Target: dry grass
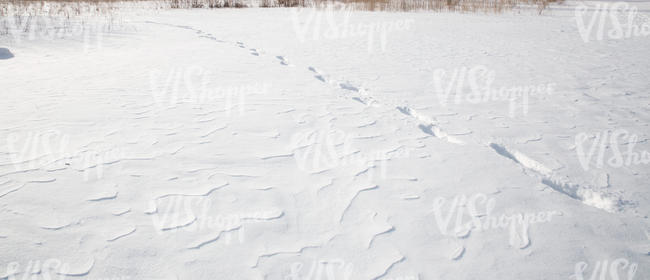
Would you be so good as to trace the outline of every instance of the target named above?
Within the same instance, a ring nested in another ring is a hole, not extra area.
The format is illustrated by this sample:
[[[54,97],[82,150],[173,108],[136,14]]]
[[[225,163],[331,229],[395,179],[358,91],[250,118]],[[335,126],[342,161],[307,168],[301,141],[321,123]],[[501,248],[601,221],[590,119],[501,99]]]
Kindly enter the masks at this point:
[[[247,7],[242,0],[0,0],[0,7],[9,5],[20,6],[39,5],[43,6],[47,3],[70,7],[97,6],[102,9],[109,7],[114,10],[118,7],[125,3],[142,3],[146,4],[146,7],[150,7],[152,4],[160,8],[184,9],[195,8],[240,8]]]
[[[438,11],[500,13],[521,6],[535,6],[541,12],[551,3],[560,2],[564,0],[341,0],[337,1],[325,0],[253,0],[261,7],[323,7],[335,3],[342,3],[353,10],[378,11]],[[250,6],[251,0],[126,0],[51,0],[47,1],[39,0],[0,0],[0,16],[7,16],[7,10],[1,10],[9,4],[16,6],[37,5],[42,6],[46,3],[59,3],[61,7],[72,8],[72,13],[79,13],[84,11],[84,6],[95,6],[96,12],[105,13],[113,11],[117,3],[133,2],[154,3],[162,9],[170,8],[175,9],[204,8],[242,8]]]
[[[461,12],[494,13],[500,13],[523,5],[536,7],[540,13],[551,3],[559,3],[564,0],[342,0],[338,1],[318,0],[262,0],[261,7],[324,7],[336,3],[341,3],[345,4],[347,8],[355,10],[372,11],[435,11],[439,12],[444,11]]]
[[[109,0],[69,1],[0,0],[0,36],[6,35],[57,38],[67,37],[94,29],[94,31],[111,31],[123,25],[116,12],[118,9],[116,5],[117,1]]]
[[[248,6],[241,2],[243,1],[237,0],[168,0],[170,8],[243,8]]]

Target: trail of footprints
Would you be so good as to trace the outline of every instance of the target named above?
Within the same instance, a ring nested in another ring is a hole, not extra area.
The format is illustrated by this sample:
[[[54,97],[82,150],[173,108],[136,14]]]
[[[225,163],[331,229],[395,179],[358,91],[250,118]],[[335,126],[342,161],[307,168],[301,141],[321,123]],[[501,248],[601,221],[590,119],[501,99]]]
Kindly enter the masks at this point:
[[[511,149],[502,144],[484,140],[485,143],[474,143],[485,147],[499,156],[509,159],[526,171],[524,173],[541,181],[541,183],[566,196],[579,201],[584,204],[610,212],[619,212],[624,204],[621,197],[601,190],[597,190],[589,186],[582,186],[570,182],[568,178],[562,178],[550,169],[522,153]],[[457,137],[446,132],[437,120],[419,112],[413,108],[402,104],[393,104],[380,101],[370,94],[368,89],[346,80],[338,80],[313,66],[304,68],[313,74],[313,78],[338,90],[344,91],[349,98],[367,106],[378,107],[387,106],[396,110],[414,120],[418,128],[424,133],[446,142],[456,145],[467,145],[468,143]],[[248,48],[244,42],[238,41],[233,44],[249,52],[252,56],[263,57],[262,52],[255,48]],[[464,246],[458,245],[451,255],[451,260],[455,261],[461,259],[465,252]],[[205,35],[201,30],[186,26],[177,27],[194,30],[202,37],[224,43],[225,41],[217,39],[210,34]],[[296,67],[283,55],[276,55],[275,59],[283,66]],[[218,234],[216,237],[194,247],[198,248],[219,238]]]
[[[548,186],[552,189],[584,204],[604,210],[608,212],[616,212],[621,211],[626,202],[617,194],[610,193],[603,190],[598,190],[590,186],[583,186],[570,182],[567,178],[563,179],[549,169],[525,154],[517,151],[509,152],[507,147],[501,144],[488,142],[489,143],[478,143],[489,148],[497,154],[512,160],[521,167],[526,170],[533,171],[533,176],[537,177],[543,184]],[[414,109],[408,106],[402,106],[398,104],[385,104],[418,121],[418,127],[425,133],[444,141],[457,145],[465,145],[466,143],[460,139],[448,133],[441,127],[436,119],[419,113]],[[365,105],[378,107],[385,105],[367,92],[368,90],[348,81],[340,81],[332,78],[312,65],[306,69],[314,74],[314,78],[322,82],[346,91],[353,93],[350,98]],[[289,65],[285,56],[275,56],[284,65]]]

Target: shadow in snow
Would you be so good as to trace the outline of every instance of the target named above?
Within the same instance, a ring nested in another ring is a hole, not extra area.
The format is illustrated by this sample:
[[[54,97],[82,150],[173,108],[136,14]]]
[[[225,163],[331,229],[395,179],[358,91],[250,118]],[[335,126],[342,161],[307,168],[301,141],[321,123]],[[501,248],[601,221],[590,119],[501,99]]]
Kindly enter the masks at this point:
[[[14,57],[14,56],[10,51],[9,49],[5,48],[0,48],[0,59],[9,59]]]

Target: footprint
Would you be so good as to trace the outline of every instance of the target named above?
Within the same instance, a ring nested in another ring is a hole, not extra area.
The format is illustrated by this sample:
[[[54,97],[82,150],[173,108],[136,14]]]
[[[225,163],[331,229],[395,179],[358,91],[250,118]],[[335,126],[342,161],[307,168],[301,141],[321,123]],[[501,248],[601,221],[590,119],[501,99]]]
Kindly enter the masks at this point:
[[[260,55],[258,51],[257,50],[257,49],[252,48],[248,50],[252,51],[251,52],[251,55],[258,56]]]
[[[285,57],[281,56],[276,56],[277,59],[280,60],[280,64],[287,66],[292,66]]]
[[[328,82],[324,75],[320,73],[317,69],[311,66],[309,68],[308,66],[308,70],[318,75],[313,76],[319,80],[323,82]]]
[[[354,86],[349,83],[340,83],[339,85],[341,89],[349,90],[351,91],[358,92],[360,91],[358,87]]]

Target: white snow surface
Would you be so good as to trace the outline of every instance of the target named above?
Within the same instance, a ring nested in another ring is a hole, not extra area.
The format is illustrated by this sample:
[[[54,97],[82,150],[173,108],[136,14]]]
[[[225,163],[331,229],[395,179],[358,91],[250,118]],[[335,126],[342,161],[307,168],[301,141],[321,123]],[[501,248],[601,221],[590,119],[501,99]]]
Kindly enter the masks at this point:
[[[417,12],[352,12],[350,17],[312,9],[255,9],[177,10],[125,14],[124,28],[80,38],[0,38],[0,45],[13,55],[0,63],[0,279],[96,279],[588,279],[596,274],[607,279],[650,279],[650,162],[619,164],[611,156],[632,151],[642,156],[650,150],[650,55],[650,36],[583,41],[571,2],[537,15],[526,10],[497,15]],[[455,70],[464,71],[486,68],[495,73],[494,88],[543,85],[553,89],[521,99],[472,102],[445,91]],[[327,33],[333,22],[351,27],[387,24],[403,25],[389,32],[358,35]],[[515,221],[518,214],[530,222]]]

